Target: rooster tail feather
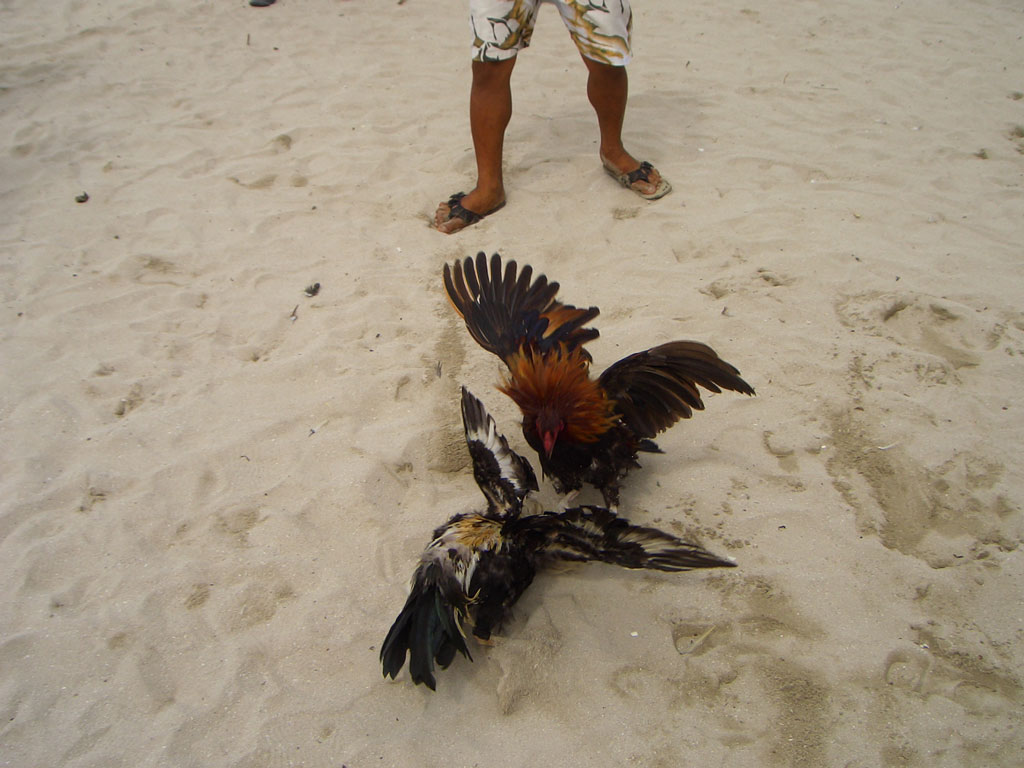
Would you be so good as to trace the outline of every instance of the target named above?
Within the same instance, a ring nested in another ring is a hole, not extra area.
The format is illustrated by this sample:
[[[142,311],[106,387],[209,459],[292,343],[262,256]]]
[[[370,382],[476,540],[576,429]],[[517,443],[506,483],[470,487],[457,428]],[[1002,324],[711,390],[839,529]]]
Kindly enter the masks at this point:
[[[437,685],[434,674],[435,664],[445,669],[452,661],[457,651],[472,661],[465,639],[461,623],[466,611],[464,600],[452,599],[452,592],[443,588],[443,577],[439,563],[432,563],[418,570],[412,591],[405,605],[386,636],[380,652],[384,677],[396,678],[408,655],[410,676],[414,683],[427,685],[432,691]]]
[[[599,336],[596,329],[583,327],[600,313],[597,308],[580,309],[557,301],[558,283],[549,281],[543,274],[535,276],[532,268],[526,264],[520,271],[515,260],[509,260],[503,265],[499,254],[495,253],[489,258],[482,251],[475,257],[444,266],[443,275],[445,289],[454,307],[463,318],[470,333],[480,346],[506,361],[524,345],[545,352],[564,344],[570,349],[580,347]]]

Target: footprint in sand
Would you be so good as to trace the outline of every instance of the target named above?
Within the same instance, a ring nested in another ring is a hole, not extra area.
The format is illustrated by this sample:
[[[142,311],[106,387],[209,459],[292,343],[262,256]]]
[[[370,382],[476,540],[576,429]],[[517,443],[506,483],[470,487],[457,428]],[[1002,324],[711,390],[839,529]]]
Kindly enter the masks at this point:
[[[877,535],[887,548],[920,558],[935,568],[967,563],[988,556],[988,548],[976,545],[983,542],[1007,551],[1015,550],[1020,544],[1005,525],[1007,501],[999,483],[1004,470],[1000,463],[968,451],[959,451],[937,468],[922,467],[900,444],[883,444],[883,439],[874,436],[865,416],[854,408],[834,411],[828,418],[832,448],[825,466],[836,488],[855,512],[859,528],[863,533]]]
[[[229,631],[240,632],[268,622],[273,618],[282,603],[295,598],[295,592],[289,584],[278,578],[274,577],[268,579],[251,582],[243,587],[233,598],[234,606],[227,617]]]
[[[217,514],[215,518],[214,528],[220,533],[233,538],[238,546],[245,547],[249,545],[248,538],[249,532],[257,525],[265,520],[258,509],[247,507],[240,508]]]
[[[834,307],[841,324],[851,329],[892,340],[903,348],[939,358],[953,371],[979,366],[987,354],[1001,345],[1008,332],[1007,322],[984,310],[979,310],[951,300],[917,293],[868,292],[843,298]]]
[[[716,300],[724,298],[733,293],[740,291],[759,290],[767,290],[769,296],[776,296],[773,289],[791,286],[797,282],[797,278],[762,267],[756,270],[753,275],[743,278],[721,278],[699,289],[704,294]],[[752,283],[753,289],[749,288]]]
[[[897,650],[890,652],[885,661],[884,681],[888,685],[912,691],[919,692],[923,689],[928,673],[933,665],[930,656],[924,651],[916,648],[912,650]]]
[[[892,650],[885,659],[883,680],[888,686],[925,697],[940,696],[955,702],[972,715],[987,715],[1006,711],[1007,707],[1019,706],[1024,696],[1024,689],[1018,681],[1000,671],[984,659],[984,654],[967,653],[929,632],[919,628],[916,633],[920,642],[917,647]]]
[[[553,675],[548,671],[558,669],[558,657],[564,645],[563,635],[552,619],[547,608],[542,607],[528,616],[525,622],[513,636],[501,638],[492,650],[490,656],[499,666],[501,673],[497,686],[498,710],[504,715],[512,715],[523,702],[529,702],[530,709],[536,709],[541,700],[557,701],[561,692],[553,684]]]
[[[710,637],[717,627],[713,624],[693,623],[684,622],[673,625],[672,632],[673,643],[679,655],[687,655],[698,656],[708,651],[717,644],[717,638],[713,639]]]
[[[673,623],[672,640],[684,664],[684,674],[675,682],[678,700],[684,707],[703,706],[714,712],[718,727],[713,735],[726,747],[750,743],[753,737],[769,739],[774,759],[782,765],[825,765],[834,694],[827,680],[817,672],[789,658],[793,639],[814,640],[825,636],[819,627],[802,617],[798,607],[768,579],[755,576],[742,579],[714,578],[708,581],[723,593],[723,602],[732,617],[715,623],[682,619]],[[745,712],[742,703],[743,692],[753,685],[764,691],[772,708],[763,712]],[[627,676],[634,686],[637,681]]]
[[[206,603],[210,596],[210,592],[212,585],[207,583],[198,583],[193,586],[189,594],[184,601],[184,605],[187,609],[192,610],[200,607]]]

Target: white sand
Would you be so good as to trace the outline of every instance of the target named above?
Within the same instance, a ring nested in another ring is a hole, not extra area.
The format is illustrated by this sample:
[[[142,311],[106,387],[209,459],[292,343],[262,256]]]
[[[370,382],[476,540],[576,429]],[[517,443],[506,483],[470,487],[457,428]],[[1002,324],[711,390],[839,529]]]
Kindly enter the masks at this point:
[[[446,238],[426,226],[438,201],[473,184],[468,119],[468,32],[464,0],[283,0],[263,10],[235,0],[6,1],[0,8],[0,251],[2,255],[0,535],[0,765],[9,766],[752,766],[1016,766],[1024,762],[1024,566],[1022,562],[1024,291],[1024,116],[1024,12],[1006,0],[718,3],[636,0],[628,147],[657,164],[676,191],[650,204],[614,185],[600,169],[583,68],[551,7],[514,75],[516,112],[506,141],[508,208],[465,233]],[[623,515],[695,537],[741,564],[734,572],[646,575],[596,565],[537,579],[498,643],[440,673],[438,692],[382,679],[377,654],[433,526],[479,503],[459,434],[458,385],[469,385],[524,454],[513,405],[493,389],[500,364],[471,341],[440,289],[443,263],[493,249],[560,280],[565,301],[602,307],[596,366],[658,342],[685,337],[709,342],[757,388],[760,396],[710,395],[706,412],[668,432],[623,495]]]

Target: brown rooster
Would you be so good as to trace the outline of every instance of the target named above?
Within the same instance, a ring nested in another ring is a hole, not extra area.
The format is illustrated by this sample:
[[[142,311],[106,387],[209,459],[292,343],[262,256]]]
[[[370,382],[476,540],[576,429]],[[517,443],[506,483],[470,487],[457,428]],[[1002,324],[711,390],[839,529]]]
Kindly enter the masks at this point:
[[[624,357],[594,379],[590,374],[591,357],[583,345],[599,336],[597,329],[583,327],[600,313],[596,307],[581,309],[555,300],[559,285],[538,274],[535,280],[529,264],[518,272],[515,260],[502,265],[499,253],[488,260],[483,251],[476,256],[444,267],[444,284],[449,297],[474,339],[485,349],[501,357],[509,371],[499,389],[513,399],[522,411],[524,437],[539,455],[543,473],[552,480],[558,493],[573,494],[586,482],[599,489],[608,508],[617,509],[621,480],[638,464],[638,452],[661,452],[652,438],[678,421],[704,408],[698,386],[719,394],[724,389],[754,395],[754,389],[707,345],[694,341],[673,341]]]

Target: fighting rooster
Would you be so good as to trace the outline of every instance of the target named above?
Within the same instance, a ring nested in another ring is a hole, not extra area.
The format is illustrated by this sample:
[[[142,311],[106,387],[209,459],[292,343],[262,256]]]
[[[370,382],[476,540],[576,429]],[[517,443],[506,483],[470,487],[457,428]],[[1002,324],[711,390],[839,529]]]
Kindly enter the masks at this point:
[[[698,386],[718,394],[723,389],[754,395],[754,389],[740,377],[737,369],[721,359],[711,347],[695,341],[673,341],[624,357],[594,379],[590,376],[591,357],[583,345],[599,336],[597,329],[583,327],[600,314],[598,308],[581,309],[555,300],[559,285],[538,274],[535,280],[528,264],[517,274],[517,262],[509,260],[503,268],[498,253],[489,262],[483,252],[444,268],[444,288],[476,342],[502,359],[509,370],[499,389],[513,399],[523,414],[523,433],[529,445],[537,451],[544,475],[552,479],[558,493],[575,495],[585,482],[595,486],[602,494],[605,506],[614,511],[618,505],[621,480],[638,464],[639,452],[661,452],[653,438],[676,422],[704,408]]]
[[[380,654],[384,676],[396,677],[408,658],[411,680],[435,690],[435,664],[445,669],[459,652],[472,661],[462,624],[472,622],[474,636],[484,641],[501,625],[540,567],[550,560],[607,562],[629,568],[677,571],[706,567],[732,567],[736,564],[656,529],[637,526],[601,507],[581,507],[560,512],[523,515],[523,499],[538,486],[530,463],[512,451],[479,400],[463,388],[462,411],[465,433],[476,480],[487,500],[487,511],[458,514],[436,530],[415,571],[408,600],[385,638]]]

